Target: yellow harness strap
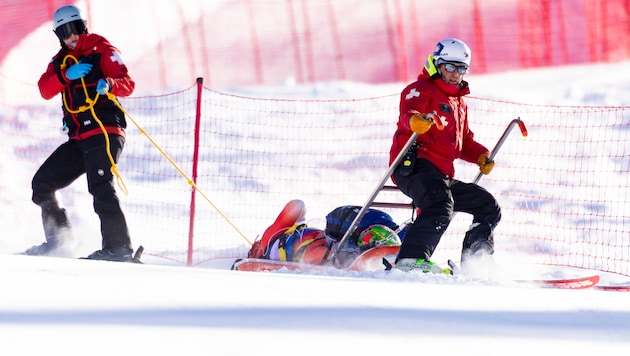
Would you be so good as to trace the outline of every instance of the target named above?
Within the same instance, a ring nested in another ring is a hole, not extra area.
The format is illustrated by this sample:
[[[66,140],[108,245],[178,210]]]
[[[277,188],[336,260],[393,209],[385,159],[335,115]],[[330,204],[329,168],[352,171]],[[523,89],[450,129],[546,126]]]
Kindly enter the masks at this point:
[[[95,98],[94,99],[90,98],[87,89],[84,78],[80,78],[86,99],[86,105],[80,106],[77,110],[73,110],[68,106],[65,91],[61,93],[65,109],[72,114],[77,114],[89,110],[103,133],[106,145],[106,152],[111,164],[111,168],[110,169],[113,175],[116,176],[118,184],[125,195],[128,195],[128,191],[124,182],[120,174],[118,173],[116,163],[110,151],[110,143],[108,134],[101,120],[97,116],[95,112],[94,107],[100,95],[97,91]],[[77,58],[69,54],[64,57],[64,59],[60,68],[63,69],[67,66],[66,62],[68,59],[72,59],[77,63],[79,62]],[[115,98],[111,93],[107,93],[109,99]]]

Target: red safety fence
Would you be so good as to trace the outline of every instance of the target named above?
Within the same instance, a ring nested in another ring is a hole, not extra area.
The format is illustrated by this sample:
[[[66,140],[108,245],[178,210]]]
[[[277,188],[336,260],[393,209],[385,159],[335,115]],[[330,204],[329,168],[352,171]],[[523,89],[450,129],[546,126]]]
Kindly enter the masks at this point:
[[[102,1],[88,0],[84,3],[90,31],[104,35],[119,49],[137,83],[138,93],[180,89],[187,86],[191,78],[204,77],[207,87],[221,87],[333,81],[356,81],[372,83],[406,82],[415,77],[437,41],[446,37],[457,37],[467,42],[473,51],[472,73],[477,74],[536,67],[627,60],[630,55],[630,0],[588,1],[578,0],[467,0],[440,2],[409,0],[274,0],[210,1],[200,0],[156,1],[149,7],[145,1],[121,0]],[[1,72],[7,75],[19,73],[22,80],[34,70],[30,66],[27,72],[15,67],[35,58],[42,68],[54,53],[57,40],[49,29],[52,12],[63,3],[58,0],[36,1],[4,1],[0,2],[0,26],[4,38],[0,46],[0,61],[4,61],[11,51],[16,58]],[[51,43],[52,48],[45,51],[40,43]],[[47,30],[34,33],[41,25]]]
[[[120,194],[134,243],[146,247],[146,254],[179,264],[198,265],[213,259],[245,257],[251,243],[272,223],[286,202],[296,198],[306,202],[308,225],[324,228],[324,217],[338,205],[363,204],[387,168],[388,154],[397,117],[399,95],[343,100],[302,100],[266,99],[229,95],[198,85],[164,95],[126,98],[120,101],[128,112],[127,144],[117,168],[128,189],[128,195]],[[509,253],[526,255],[542,263],[582,267],[630,275],[630,188],[626,182],[630,171],[630,107],[574,107],[527,105],[469,97],[468,102],[476,139],[492,148],[511,121],[520,117],[527,127],[528,135],[511,134],[502,147],[494,171],[479,182],[499,199],[504,217],[495,231],[497,256]],[[0,162],[0,199],[6,208],[0,223],[4,244],[26,248],[42,241],[39,208],[30,202],[30,178],[55,147],[67,139],[60,132],[59,102],[42,102],[35,87],[1,78],[0,85],[25,103],[17,104],[6,91],[0,98],[0,150],[6,154]],[[99,227],[83,178],[59,193],[86,253],[101,245]],[[462,239],[471,222],[469,215],[458,214],[440,243],[435,256],[436,263],[459,256]],[[455,177],[471,182],[479,172],[477,166],[458,161]],[[412,211],[396,209],[390,212],[399,224],[409,219]],[[410,199],[395,192],[379,198],[403,204]],[[190,180],[199,188],[192,193]]]

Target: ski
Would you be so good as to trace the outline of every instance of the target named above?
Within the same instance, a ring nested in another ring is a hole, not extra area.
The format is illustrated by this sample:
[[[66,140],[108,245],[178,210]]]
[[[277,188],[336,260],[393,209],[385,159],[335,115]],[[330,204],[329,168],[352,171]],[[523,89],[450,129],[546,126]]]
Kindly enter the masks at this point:
[[[604,291],[625,292],[630,292],[630,285],[597,285],[593,287],[593,289],[598,290]]]
[[[283,261],[255,258],[245,258],[243,259],[238,259],[232,264],[231,270],[240,271],[255,272],[276,271],[284,268],[290,271],[306,271],[317,272],[332,268],[331,266],[325,265],[319,265],[309,264],[287,261]]]
[[[590,276],[562,279],[523,279],[510,281],[520,285],[527,285],[547,288],[570,289],[584,289],[593,287],[598,283],[600,279],[599,275],[588,275]],[[454,274],[462,274],[461,268],[456,263],[451,260],[448,260],[448,265]]]
[[[538,286],[547,288],[570,289],[585,289],[595,287],[601,278],[597,275],[591,275],[587,276],[573,278],[563,279],[547,279],[515,280],[516,283],[525,285]]]
[[[330,265],[328,261],[324,264],[319,265],[287,261],[283,261],[255,258],[249,258],[239,259],[234,262],[231,268],[232,270],[257,272],[278,270],[283,268],[293,271],[321,271],[333,268],[340,270],[355,271],[375,271],[383,269],[382,259],[394,259],[399,250],[399,246],[380,246],[369,249],[361,254],[346,268],[337,268]]]
[[[232,266],[231,270],[253,272],[274,271],[285,269],[291,271],[318,272],[333,269],[345,271],[359,271],[382,270],[380,269],[391,270],[393,267],[392,259],[396,256],[399,246],[381,246],[367,251],[358,257],[349,267],[341,269],[333,267],[329,265],[318,265],[284,261],[253,258],[237,259]],[[600,279],[599,275],[589,275],[580,277],[561,279],[528,279],[510,280],[506,282],[524,286],[535,286],[545,288],[570,289],[585,289],[595,287],[600,290],[619,291],[630,291],[630,286],[596,286]],[[461,275],[461,270],[454,262],[449,261],[448,265],[455,275]]]
[[[127,262],[132,263],[142,264],[144,263],[140,259],[144,251],[144,248],[141,244],[136,250],[130,261]],[[87,260],[90,258],[84,257],[79,257],[79,259]],[[104,260],[102,261],[106,261],[108,260]],[[122,262],[126,262],[128,261],[124,261]]]
[[[327,265],[315,265],[298,263],[294,262],[247,258],[236,260],[232,266],[232,270],[253,272],[274,271],[284,269],[294,271],[321,272],[333,268]],[[595,287],[601,278],[597,275],[590,275],[588,276],[564,279],[536,279],[514,280],[509,282],[525,286],[537,286],[545,288],[570,289],[585,289]],[[603,290],[630,291],[630,286],[601,286],[595,288]],[[351,266],[342,270],[355,271],[364,271],[358,267],[363,265],[363,261],[355,265],[356,261]],[[391,263],[385,257],[381,257],[383,263],[391,269]]]

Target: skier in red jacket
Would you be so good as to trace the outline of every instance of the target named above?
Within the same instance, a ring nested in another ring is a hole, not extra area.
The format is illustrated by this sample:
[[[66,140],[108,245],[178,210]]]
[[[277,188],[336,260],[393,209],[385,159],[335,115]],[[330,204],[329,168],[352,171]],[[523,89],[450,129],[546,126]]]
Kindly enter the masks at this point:
[[[85,173],[87,178],[88,189],[93,198],[93,207],[101,221],[102,247],[86,258],[119,261],[131,261],[133,251],[126,220],[120,206],[113,182],[112,161],[117,162],[124,145],[126,123],[124,113],[107,95],[128,96],[133,92],[135,85],[115,48],[103,37],[89,32],[78,8],[74,6],[62,6],[53,15],[53,29],[61,44],[61,49],[52,59],[38,83],[42,97],[47,100],[61,93],[63,112],[63,125],[70,139],[61,145],[48,157],[35,174],[32,181],[32,201],[42,208],[42,218],[46,241],[25,251],[31,255],[59,255],[62,247],[72,236],[70,223],[65,209],[61,208],[56,196],[56,191],[68,186]]]
[[[412,198],[420,213],[414,222],[408,226],[396,261],[396,267],[402,270],[420,269],[426,272],[443,272],[430,259],[440,240],[456,212],[465,212],[473,215],[473,223],[464,237],[461,262],[464,268],[467,260],[472,261],[471,256],[490,255],[494,253],[493,230],[501,219],[501,210],[496,200],[488,191],[474,183],[467,183],[454,179],[454,160],[458,158],[479,165],[482,174],[489,174],[494,166],[494,161],[490,160],[488,149],[474,140],[474,134],[469,128],[467,107],[463,97],[470,93],[468,83],[462,79],[468,71],[471,61],[471,52],[467,45],[459,39],[449,38],[438,42],[434,51],[429,57],[422,72],[416,81],[408,85],[401,93],[400,114],[390,153],[390,165],[414,132],[419,135],[407,155],[392,174],[392,179],[403,193]],[[437,127],[440,121],[443,127]]]

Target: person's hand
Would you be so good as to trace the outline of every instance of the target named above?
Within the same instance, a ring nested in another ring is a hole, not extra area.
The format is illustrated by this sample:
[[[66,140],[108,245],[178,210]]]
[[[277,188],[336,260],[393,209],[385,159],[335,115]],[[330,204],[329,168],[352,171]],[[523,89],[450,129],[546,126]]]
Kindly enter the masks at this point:
[[[412,131],[420,135],[426,133],[435,123],[432,117],[436,116],[432,113],[424,114],[417,112],[411,116],[410,121],[410,127]]]
[[[477,160],[477,164],[480,168],[481,173],[485,175],[489,174],[492,170],[495,164],[494,160],[490,160],[489,158],[489,154],[487,152],[485,153],[480,154]]]
[[[106,94],[109,90],[109,86],[108,82],[104,79],[100,79],[97,84],[96,91],[101,95],[106,95]]]
[[[90,72],[92,68],[92,64],[79,62],[69,67],[66,71],[65,76],[70,80],[74,80],[82,78],[88,73]]]

